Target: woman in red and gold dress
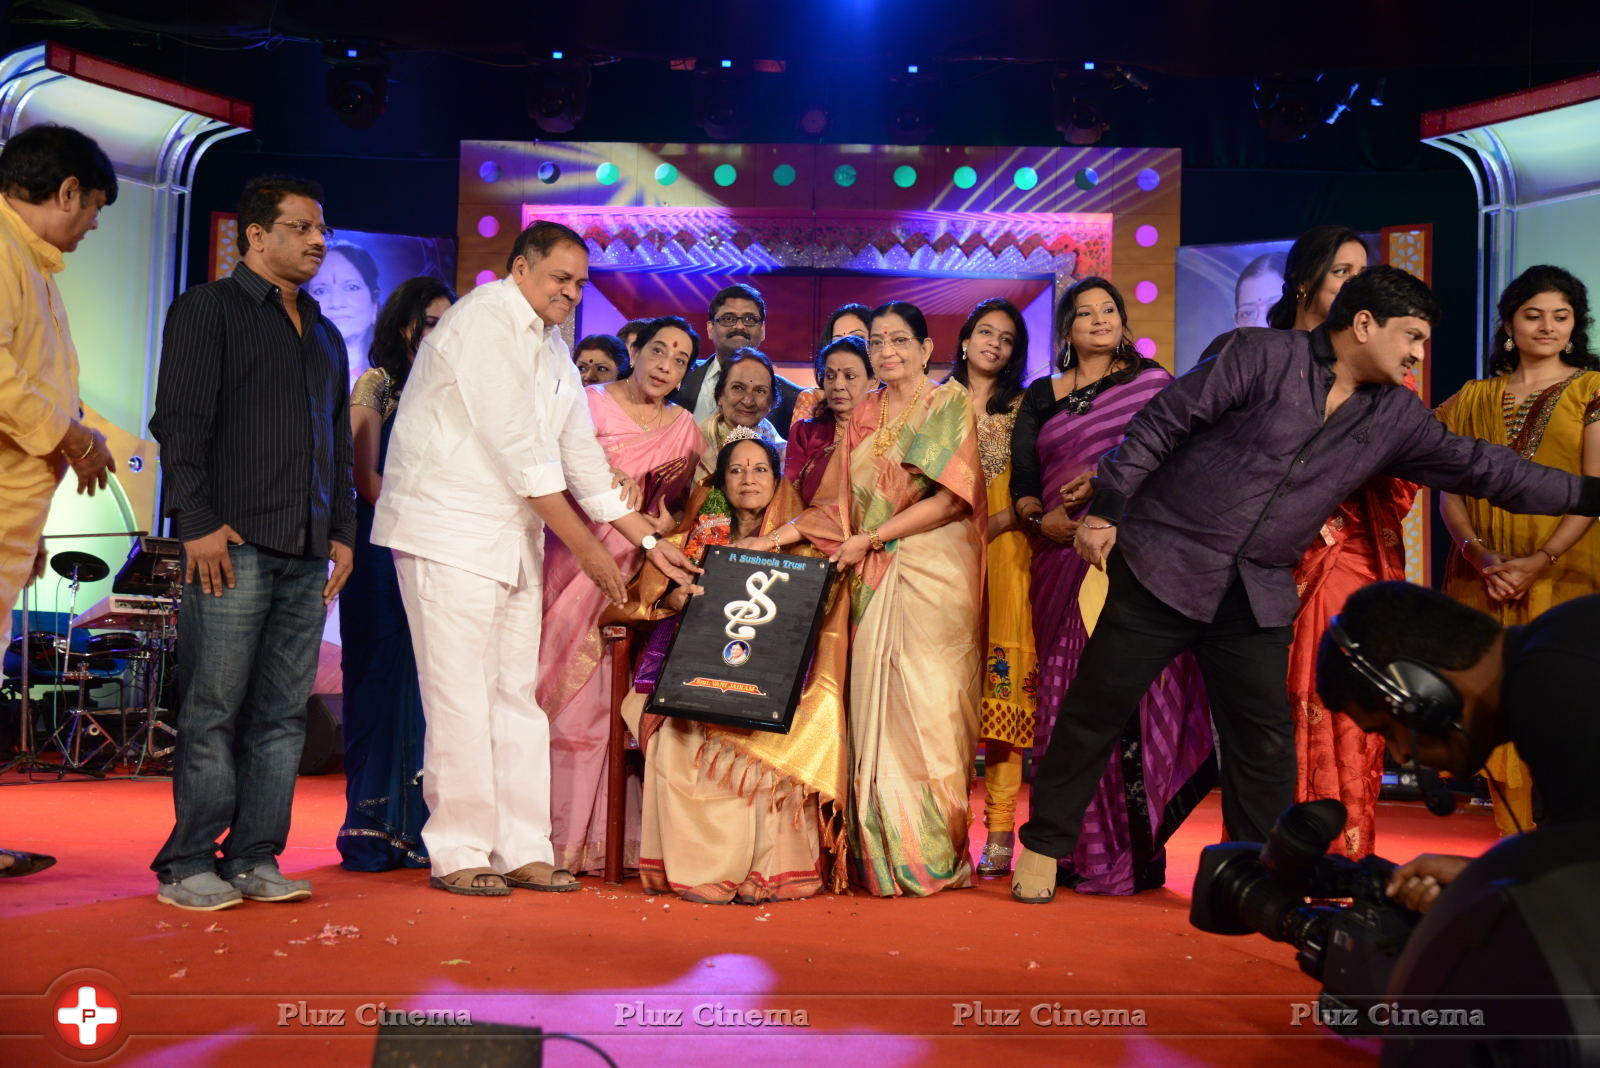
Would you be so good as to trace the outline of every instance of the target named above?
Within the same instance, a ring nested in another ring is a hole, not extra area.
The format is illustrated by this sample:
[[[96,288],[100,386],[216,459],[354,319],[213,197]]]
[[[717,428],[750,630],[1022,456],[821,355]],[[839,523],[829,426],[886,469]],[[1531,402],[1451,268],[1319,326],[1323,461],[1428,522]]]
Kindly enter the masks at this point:
[[[1402,524],[1415,499],[1417,486],[1391,477],[1377,477],[1358,490],[1330,516],[1295,571],[1301,598],[1290,656],[1288,694],[1295,719],[1298,768],[1296,802],[1329,798],[1341,801],[1348,811],[1346,826],[1330,850],[1357,859],[1373,852],[1376,803],[1381,783],[1384,743],[1380,736],[1366,734],[1345,717],[1331,714],[1317,698],[1315,683],[1316,654],[1323,632],[1353,591],[1372,582],[1405,579]],[[1299,237],[1287,257],[1283,295],[1269,314],[1269,324],[1276,329],[1314,330],[1322,325],[1333,298],[1345,282],[1367,266],[1368,251],[1358,234],[1343,226],[1321,224]]]

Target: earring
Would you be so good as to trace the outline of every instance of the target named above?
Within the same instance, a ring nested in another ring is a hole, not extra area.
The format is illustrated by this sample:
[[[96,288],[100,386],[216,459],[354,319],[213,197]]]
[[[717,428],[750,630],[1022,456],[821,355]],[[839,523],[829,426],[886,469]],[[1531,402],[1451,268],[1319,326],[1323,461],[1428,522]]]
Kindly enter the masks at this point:
[[[1509,353],[1515,351],[1515,345],[1511,338],[1508,337],[1504,343],[1503,349]]]

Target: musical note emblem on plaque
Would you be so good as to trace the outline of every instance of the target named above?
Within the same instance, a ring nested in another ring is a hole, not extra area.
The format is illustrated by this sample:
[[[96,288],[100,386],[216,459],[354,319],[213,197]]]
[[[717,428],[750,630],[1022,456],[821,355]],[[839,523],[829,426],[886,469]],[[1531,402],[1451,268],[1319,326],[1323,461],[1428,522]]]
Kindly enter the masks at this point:
[[[707,550],[699,582],[706,594],[691,598],[663,666],[651,705],[653,712],[778,732],[787,732],[804,680],[834,568],[827,560],[714,545]]]
[[[767,590],[774,582],[788,582],[788,574],[779,570],[751,573],[744,584],[748,599],[731,601],[724,606],[724,615],[728,622],[723,630],[730,640],[723,650],[723,660],[730,666],[740,666],[749,661],[752,651],[750,640],[756,637],[756,628],[771,622],[777,615],[776,603],[767,595]]]

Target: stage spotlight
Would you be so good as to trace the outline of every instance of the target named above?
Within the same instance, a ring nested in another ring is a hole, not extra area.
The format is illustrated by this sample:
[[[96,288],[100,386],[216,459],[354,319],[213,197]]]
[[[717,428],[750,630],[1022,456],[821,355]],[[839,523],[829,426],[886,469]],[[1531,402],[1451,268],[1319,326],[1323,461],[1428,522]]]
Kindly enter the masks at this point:
[[[831,115],[827,108],[820,105],[812,105],[801,112],[798,122],[799,129],[809,137],[817,138],[825,134],[831,122]]]
[[[694,106],[697,124],[713,139],[725,141],[738,140],[744,133],[752,120],[750,77],[743,72],[712,68],[698,70],[695,74]]]
[[[342,123],[353,128],[365,128],[373,126],[385,112],[387,100],[387,81],[390,70],[390,60],[381,51],[358,44],[342,42],[324,47],[324,58],[329,64],[325,79],[325,100]]]
[[[1350,83],[1347,90],[1340,98],[1336,99],[1324,120],[1325,124],[1331,126],[1336,124],[1343,115],[1351,110],[1354,105],[1354,100],[1359,88],[1359,83]]]
[[[588,63],[578,59],[553,59],[531,62],[525,88],[527,111],[530,118],[546,133],[561,134],[571,132],[581,121],[585,111],[587,96],[592,80],[592,71]]]
[[[889,138],[896,144],[922,144],[934,126],[934,104],[931,81],[928,77],[907,75],[891,79],[886,100]]]
[[[1082,146],[1096,145],[1110,126],[1109,94],[1111,85],[1106,78],[1096,73],[1076,73],[1063,69],[1057,71],[1053,81],[1053,96],[1055,124],[1068,144]]]
[[[1319,111],[1318,89],[1321,73],[1311,77],[1272,74],[1255,78],[1253,84],[1252,103],[1257,113],[1257,119],[1271,142],[1290,143],[1304,139],[1317,123]]]

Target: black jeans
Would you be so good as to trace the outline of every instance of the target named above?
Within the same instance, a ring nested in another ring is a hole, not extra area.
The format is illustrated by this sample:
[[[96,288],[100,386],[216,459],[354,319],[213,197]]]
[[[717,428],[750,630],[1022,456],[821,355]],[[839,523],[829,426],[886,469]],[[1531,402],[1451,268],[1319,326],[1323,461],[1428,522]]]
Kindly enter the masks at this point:
[[[1118,740],[1151,683],[1175,656],[1193,649],[1206,685],[1219,741],[1224,824],[1229,839],[1261,841],[1282,809],[1292,803],[1297,775],[1293,721],[1285,688],[1292,627],[1258,627],[1242,582],[1235,581],[1209,624],[1189,619],[1166,604],[1139,583],[1118,552],[1112,552],[1108,566],[1109,588],[1105,608],[1086,646],[1033,783],[1029,819],[1018,834],[1028,850],[1061,859],[1074,853],[1083,817]]]

